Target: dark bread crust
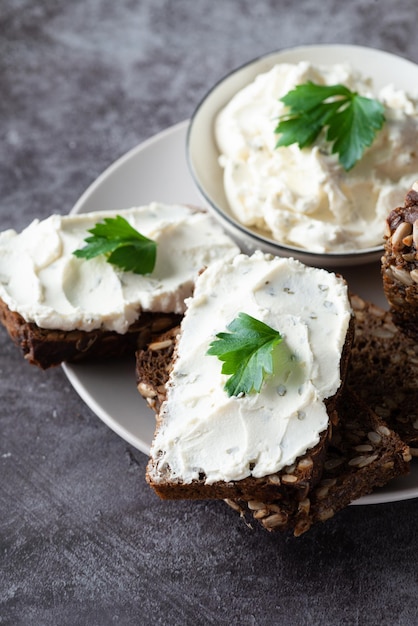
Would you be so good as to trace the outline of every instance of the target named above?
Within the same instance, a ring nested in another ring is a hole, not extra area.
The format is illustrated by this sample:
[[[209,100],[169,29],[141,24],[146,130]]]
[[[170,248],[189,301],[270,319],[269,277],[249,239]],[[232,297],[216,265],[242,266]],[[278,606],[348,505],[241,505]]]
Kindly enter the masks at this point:
[[[364,400],[370,408],[386,421],[389,427],[399,434],[402,440],[409,445],[414,456],[418,455],[418,345],[399,330],[393,321],[393,314],[363,300],[357,296],[352,296],[351,301],[355,319],[355,333],[347,382],[348,386]]]
[[[166,387],[172,366],[175,347],[180,330],[180,326],[177,326],[160,335],[155,341],[137,351],[136,356],[136,379],[138,391],[147,402],[152,410],[157,414],[159,413],[161,406],[166,397]]]
[[[319,443],[305,454],[297,459],[295,464],[277,473],[261,478],[248,477],[238,481],[220,481],[207,485],[204,478],[187,483],[171,479],[169,475],[157,483],[153,478],[154,463],[151,458],[147,467],[146,480],[161,499],[239,499],[250,500],[256,497],[268,502],[277,499],[279,493],[283,497],[301,500],[313,485],[317,483],[320,478],[329,438],[332,431],[330,426],[321,436]]]
[[[390,305],[393,321],[406,334],[416,341],[418,337],[418,192],[412,188],[406,195],[404,206],[395,208],[388,216],[386,226],[385,245],[384,254],[382,258],[382,272],[384,292]]]
[[[278,495],[298,501],[302,500],[308,492],[320,479],[329,440],[332,434],[332,428],[338,421],[338,413],[336,409],[339,394],[343,386],[343,382],[336,395],[327,401],[327,409],[330,419],[328,429],[321,434],[319,443],[297,459],[295,463],[277,473],[261,478],[248,477],[243,480],[206,484],[204,475],[200,480],[187,483],[172,479],[168,472],[166,476],[160,476],[158,481],[154,480],[155,460],[151,458],[147,466],[146,479],[160,497],[164,499],[252,499],[256,498],[271,501],[277,499]],[[175,353],[176,340],[180,329],[175,329],[161,336],[146,349],[137,352],[136,365],[138,390],[156,413],[156,431],[160,427],[161,421],[159,415],[160,407],[166,396],[166,385]],[[341,381],[346,378],[353,335],[353,322],[349,327],[341,360]]]
[[[40,328],[34,323],[26,322],[20,314],[10,310],[0,298],[0,321],[5,327],[12,341],[20,348],[26,361],[43,369],[58,365],[63,362],[72,362],[110,358],[116,358],[126,354],[132,354],[151,340],[152,336],[178,324],[181,316],[175,314],[153,313],[142,313],[137,321],[129,328],[127,333],[123,334],[99,329],[87,332],[80,330],[66,331]]]
[[[279,498],[272,503],[245,501],[227,502],[244,516],[249,513],[269,531],[292,531],[294,535],[299,536],[308,530],[314,523],[326,521],[355,500],[386,484],[394,478],[408,473],[410,457],[408,446],[354,393],[345,389],[339,400],[338,409],[340,420],[333,433],[328,450],[321,481],[300,501]]]

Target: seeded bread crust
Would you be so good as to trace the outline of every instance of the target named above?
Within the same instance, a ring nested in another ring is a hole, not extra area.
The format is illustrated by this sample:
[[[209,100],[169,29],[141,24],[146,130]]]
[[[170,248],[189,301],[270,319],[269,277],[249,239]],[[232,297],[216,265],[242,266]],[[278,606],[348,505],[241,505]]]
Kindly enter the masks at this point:
[[[355,500],[386,484],[394,478],[408,473],[411,458],[408,446],[354,393],[345,389],[338,402],[339,423],[334,429],[324,464],[323,474],[319,483],[300,501],[280,498],[270,504],[260,500],[244,501],[226,501],[229,505],[245,517],[249,514],[268,531],[292,531],[295,536],[299,536],[307,531],[313,524],[326,521]]]
[[[416,182],[412,189],[407,193],[403,207],[398,207],[391,212],[386,220],[385,245],[384,254],[382,258],[382,272],[384,292],[390,305],[394,323],[398,325],[400,329],[414,340],[418,340],[418,185]]]
[[[72,362],[116,358],[126,354],[131,354],[151,341],[152,336],[178,324],[180,319],[180,315],[159,313],[142,313],[137,322],[132,325],[124,335],[118,333],[99,329],[88,332],[80,330],[66,331],[40,328],[36,324],[26,322],[19,313],[11,311],[0,298],[0,321],[4,326],[13,342],[20,348],[25,358],[29,363],[46,370],[63,362]]]
[[[402,440],[409,445],[413,456],[418,456],[418,345],[410,338],[401,332],[394,323],[392,313],[374,305],[366,302],[357,296],[352,296],[351,301],[355,319],[355,333],[347,382],[348,386],[364,400],[370,408],[386,421],[389,427],[399,434]]]
[[[172,479],[169,473],[156,479],[155,460],[151,458],[148,463],[146,475],[147,482],[162,499],[248,499],[261,498],[267,502],[277,499],[279,493],[282,498],[302,500],[308,492],[320,479],[324,461],[333,426],[339,421],[336,406],[342,385],[334,397],[327,400],[327,409],[330,419],[328,429],[321,434],[319,443],[297,459],[291,467],[286,467],[281,471],[262,478],[249,477],[238,481],[221,481],[207,485],[204,478],[187,483]],[[176,342],[180,329],[174,329],[160,336],[144,350],[138,351],[136,361],[137,382],[138,390],[156,414],[156,431],[161,426],[159,414],[160,407],[166,396],[166,384],[175,355]],[[347,371],[352,341],[353,329],[350,324],[341,361],[341,378],[344,382]]]

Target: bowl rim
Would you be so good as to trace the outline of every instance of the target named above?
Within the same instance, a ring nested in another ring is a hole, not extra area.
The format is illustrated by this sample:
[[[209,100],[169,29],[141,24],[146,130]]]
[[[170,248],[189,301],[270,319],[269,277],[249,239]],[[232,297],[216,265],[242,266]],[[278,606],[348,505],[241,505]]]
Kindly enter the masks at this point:
[[[331,52],[332,49],[361,52],[375,54],[409,63],[417,70],[418,65],[406,57],[389,52],[379,48],[353,44],[342,44],[328,43],[316,44],[315,43],[274,49],[266,53],[258,55],[231,69],[217,80],[198,102],[190,118],[186,136],[186,161],[193,180],[205,200],[221,219],[228,223],[230,227],[237,230],[257,243],[272,246],[279,251],[301,255],[312,260],[325,257],[333,260],[362,259],[367,263],[367,259],[371,260],[384,251],[384,240],[381,244],[371,247],[354,250],[330,252],[311,251],[300,247],[288,245],[280,242],[249,228],[236,220],[214,202],[200,181],[194,166],[190,148],[191,136],[194,129],[194,124],[202,108],[212,94],[225,82],[233,76],[246,68],[278,55],[288,53],[308,53],[312,49]]]

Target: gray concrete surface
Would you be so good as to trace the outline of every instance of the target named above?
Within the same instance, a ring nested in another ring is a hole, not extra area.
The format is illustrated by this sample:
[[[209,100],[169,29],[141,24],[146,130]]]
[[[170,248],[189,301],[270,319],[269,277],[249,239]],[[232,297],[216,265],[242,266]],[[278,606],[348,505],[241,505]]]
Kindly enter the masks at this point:
[[[222,503],[161,503],[144,482],[146,457],[111,431],[84,405],[59,368],[44,373],[26,364],[0,328],[0,625],[5,626],[207,625],[417,625],[417,500],[363,507],[351,507],[299,539],[250,529]],[[35,217],[68,212],[82,192],[104,168],[129,149],[159,131],[190,116],[206,89],[227,71],[266,51],[306,43],[349,43],[374,46],[418,61],[417,6],[413,0],[350,1],[196,0],[37,0],[0,0],[0,229],[24,227]]]

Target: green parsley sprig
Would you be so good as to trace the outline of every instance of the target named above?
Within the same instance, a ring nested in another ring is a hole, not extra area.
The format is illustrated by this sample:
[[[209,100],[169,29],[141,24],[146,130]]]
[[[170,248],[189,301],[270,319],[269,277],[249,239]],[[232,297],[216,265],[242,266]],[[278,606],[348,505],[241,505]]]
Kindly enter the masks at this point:
[[[131,271],[138,274],[147,274],[152,272],[155,266],[157,246],[156,242],[142,235],[121,216],[117,215],[113,218],[104,218],[103,222],[98,222],[93,228],[87,231],[93,236],[85,238],[86,246],[73,252],[77,258],[91,259],[100,255],[105,255],[108,262],[126,271]]]
[[[280,117],[275,133],[281,135],[275,147],[286,146],[296,143],[302,148],[312,145],[322,130],[326,128],[326,140],[332,144],[331,152],[338,154],[340,163],[346,171],[350,170],[363,155],[365,149],[374,141],[377,131],[381,129],[385,121],[383,104],[375,99],[364,97],[340,84],[330,86],[318,85],[309,81],[296,87],[279,100],[289,107],[288,113]]]
[[[241,394],[248,394],[252,391],[259,392],[265,378],[273,373],[273,350],[282,340],[281,334],[269,326],[245,313],[241,312],[227,327],[230,333],[222,332],[218,333],[215,340],[211,344],[206,354],[217,356],[223,363],[221,372],[230,376],[225,385],[225,390],[229,396],[237,396]]]

